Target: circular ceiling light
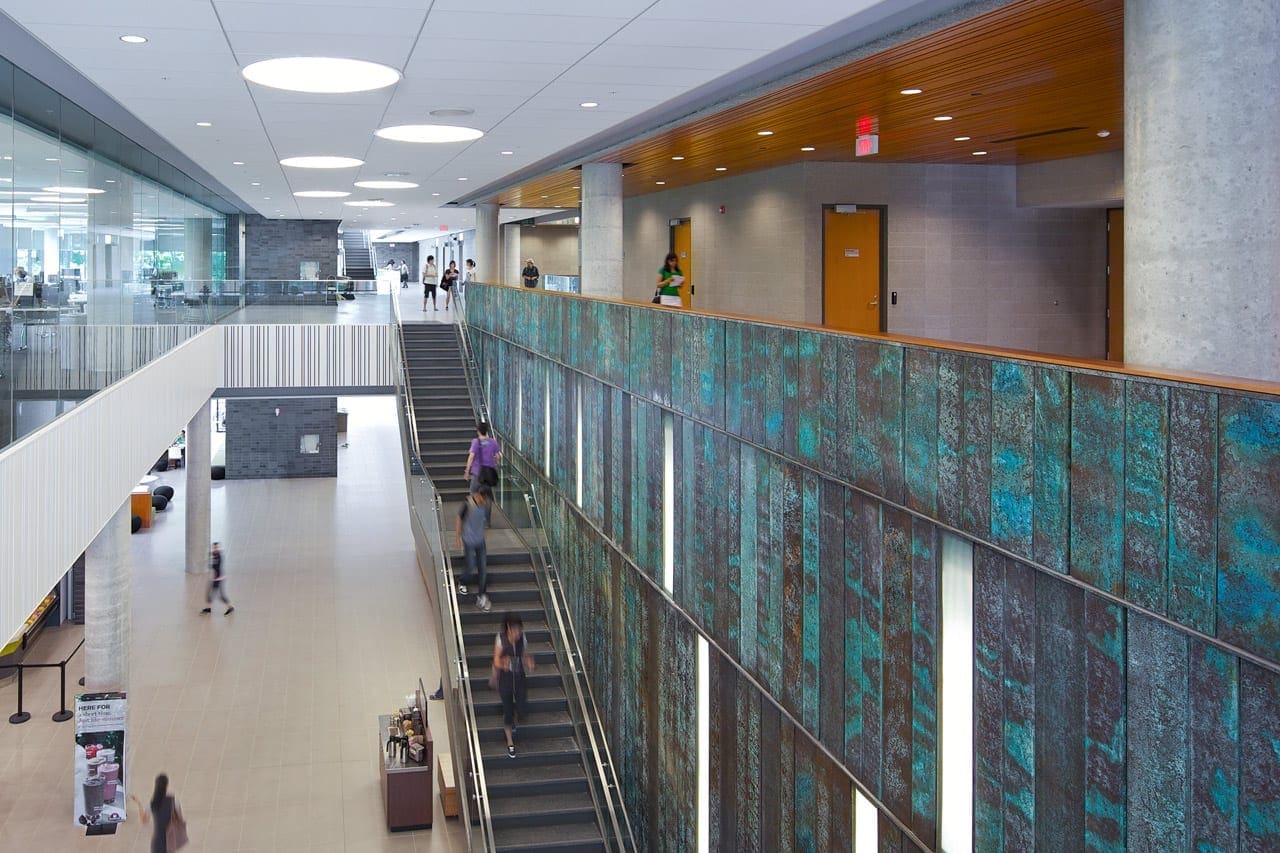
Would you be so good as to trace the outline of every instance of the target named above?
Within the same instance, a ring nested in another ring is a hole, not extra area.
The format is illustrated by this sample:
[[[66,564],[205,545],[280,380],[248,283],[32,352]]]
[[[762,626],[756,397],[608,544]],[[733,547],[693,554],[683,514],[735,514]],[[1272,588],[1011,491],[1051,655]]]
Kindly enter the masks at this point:
[[[665,185],[666,181],[656,181],[655,183],[660,186]]]
[[[921,94],[923,90],[919,88],[916,88],[907,88],[900,90],[900,94],[905,95],[912,95]]]
[[[49,193],[54,193],[80,195],[93,195],[105,193],[105,190],[95,188],[83,187],[54,186],[52,187],[44,187],[42,192]]]
[[[381,200],[360,200],[356,201],[350,201],[344,202],[344,205],[349,206],[363,208],[381,208],[394,206],[393,203]]]
[[[719,166],[720,167],[715,167],[715,171],[720,172],[727,171],[727,167]]]
[[[297,191],[293,193],[293,196],[307,198],[342,198],[350,196],[351,192],[341,191],[313,190],[311,191]]]
[[[983,156],[988,154],[988,152],[984,150],[981,150],[972,152],[972,156]]]
[[[816,150],[816,148],[812,146],[805,146],[801,148],[801,152],[812,152]]]
[[[940,115],[934,117],[932,120],[942,122],[949,121],[953,120],[953,117],[949,115]]]
[[[429,111],[429,114],[436,117],[460,117],[474,114],[475,110],[468,108],[440,108]]]
[[[589,109],[595,108],[599,106],[598,102],[589,101],[585,101],[580,103],[580,107],[584,108]]]
[[[138,35],[123,35],[118,38],[121,41],[128,44],[142,44],[147,43],[148,39],[145,37]]]
[[[458,177],[457,180],[460,181],[466,181],[469,179],[466,177]]]
[[[361,60],[325,57],[285,57],[255,62],[242,69],[242,74],[248,81],[272,88],[305,93],[333,94],[371,91],[393,85],[401,79],[400,72],[385,65]]]
[[[1097,132],[1097,136],[1101,138],[1106,138],[1110,136],[1110,130],[1102,130]]]
[[[504,156],[510,156],[514,154],[514,152],[509,150],[504,150],[499,153]]]
[[[367,189],[408,189],[417,188],[419,184],[407,181],[385,180],[368,180],[354,182],[355,187]]]
[[[959,142],[969,141],[972,138],[969,136],[958,136],[954,138],[954,141]]]
[[[476,129],[458,126],[422,124],[420,125],[405,125],[382,128],[375,131],[375,135],[381,138],[395,141],[415,143],[449,143],[476,140],[484,135],[482,131]]]
[[[774,132],[771,130],[763,130],[757,132],[757,136],[771,136]]]
[[[674,161],[681,161],[685,159],[685,157],[681,155],[674,155],[670,158]]]
[[[356,158],[336,156],[319,155],[321,156],[305,156],[291,157],[280,160],[280,164],[287,167],[317,169],[330,169],[351,168],[364,165],[364,161]]]
[[[212,126],[212,123],[207,121],[199,121],[194,124],[198,127],[206,128]]]
[[[232,164],[234,166],[243,166],[246,164],[242,161],[233,161]]]

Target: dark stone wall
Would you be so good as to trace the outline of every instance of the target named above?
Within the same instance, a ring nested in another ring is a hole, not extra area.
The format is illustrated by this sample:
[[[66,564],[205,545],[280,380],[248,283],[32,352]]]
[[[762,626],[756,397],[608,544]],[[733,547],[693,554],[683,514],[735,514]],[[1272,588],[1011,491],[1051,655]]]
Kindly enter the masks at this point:
[[[229,399],[226,405],[226,475],[227,479],[326,477],[337,477],[337,401],[335,397],[315,398],[277,398]],[[304,454],[299,451],[303,434],[316,434],[320,437],[319,454]]]
[[[257,215],[249,215],[245,217],[246,231],[245,250],[246,278],[251,280],[272,279],[294,280],[300,276],[300,263],[306,261],[318,261],[320,278],[337,274],[338,220],[308,220],[270,219]]]
[[[409,268],[409,282],[414,283],[420,283],[423,259],[419,255],[417,242],[377,242],[373,244],[376,252],[378,267],[385,267],[388,260],[394,259],[398,262],[404,260]]]

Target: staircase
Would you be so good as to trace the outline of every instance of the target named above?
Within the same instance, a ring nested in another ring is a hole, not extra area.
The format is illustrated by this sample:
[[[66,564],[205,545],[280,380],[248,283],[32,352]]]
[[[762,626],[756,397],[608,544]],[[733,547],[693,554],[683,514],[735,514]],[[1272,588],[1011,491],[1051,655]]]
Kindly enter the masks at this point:
[[[606,850],[578,744],[575,738],[566,695],[530,554],[513,532],[509,515],[496,505],[488,538],[488,593],[494,607],[487,613],[475,606],[475,578],[466,578],[471,593],[459,600],[467,658],[497,851],[545,852]],[[421,323],[403,325],[405,358],[422,462],[444,504],[444,517],[451,526],[470,488],[462,476],[471,439],[475,437],[475,416],[467,388],[467,377],[453,324]],[[514,760],[507,755],[500,695],[488,686],[495,638],[505,612],[519,613],[537,669],[528,676],[528,719],[519,721]],[[456,568],[464,565],[461,553],[449,554]],[[451,549],[454,543],[451,532],[446,541]]]
[[[344,229],[341,237],[345,258],[345,275],[349,278],[357,280],[373,280],[375,276],[367,233],[361,230],[356,231]]]

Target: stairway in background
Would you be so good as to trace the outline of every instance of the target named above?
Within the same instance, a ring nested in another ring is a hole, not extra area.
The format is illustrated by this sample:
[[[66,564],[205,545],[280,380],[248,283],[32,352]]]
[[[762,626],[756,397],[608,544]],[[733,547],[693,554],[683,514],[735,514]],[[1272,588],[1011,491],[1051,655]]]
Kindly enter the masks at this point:
[[[360,280],[373,280],[375,276],[372,257],[366,231],[344,229],[341,237],[345,258],[345,275],[351,279]]]
[[[474,584],[459,603],[496,843],[497,851],[601,851],[605,849],[568,709],[567,700],[530,555],[512,531],[508,516],[495,506],[488,538],[488,592],[493,609],[486,613],[476,606]],[[403,324],[406,366],[418,437],[420,457],[443,502],[446,521],[452,526],[469,489],[463,473],[476,422],[454,325],[434,323]],[[538,669],[528,676],[528,717],[516,735],[517,758],[507,757],[500,695],[488,685],[496,635],[505,612],[519,613]],[[451,552],[455,567],[464,565],[461,553]],[[455,541],[451,534],[446,543],[452,550]]]

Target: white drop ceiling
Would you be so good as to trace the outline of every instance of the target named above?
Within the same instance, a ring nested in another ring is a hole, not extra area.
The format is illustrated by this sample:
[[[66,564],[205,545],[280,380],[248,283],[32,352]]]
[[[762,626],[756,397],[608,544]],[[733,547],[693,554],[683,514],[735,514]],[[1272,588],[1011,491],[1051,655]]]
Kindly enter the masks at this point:
[[[368,0],[109,0],[0,0],[0,9],[264,216],[343,219],[347,228],[435,230],[439,222],[457,230],[473,224],[473,212],[443,205],[687,92],[856,15],[886,17],[918,4],[917,0],[787,0]],[[274,90],[244,82],[239,69],[259,59],[301,55],[347,57],[382,62],[405,75],[393,88],[347,95],[308,95]],[[485,137],[470,143],[418,145],[380,140],[372,134],[378,127],[412,123],[464,124],[485,131]],[[367,161],[363,168],[321,171],[283,168],[277,162],[284,157],[319,154],[353,156]],[[351,200],[384,198],[396,207],[358,211],[339,200],[294,198],[298,190],[346,190]],[[384,178],[387,172],[404,173],[420,189],[360,191],[352,182]],[[461,118],[433,118],[430,110],[460,108],[475,111]],[[122,34],[144,35],[149,42],[131,46],[118,40]],[[583,101],[599,102],[597,109],[580,108]]]

